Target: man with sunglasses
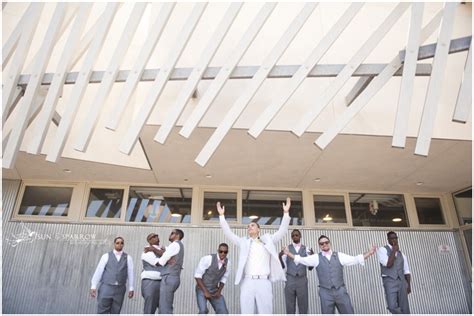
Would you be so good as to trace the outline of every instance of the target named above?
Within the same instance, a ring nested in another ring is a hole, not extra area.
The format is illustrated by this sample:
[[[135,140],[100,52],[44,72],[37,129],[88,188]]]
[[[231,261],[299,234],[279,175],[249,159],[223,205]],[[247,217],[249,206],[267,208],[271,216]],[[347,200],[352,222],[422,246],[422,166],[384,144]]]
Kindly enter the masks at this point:
[[[184,232],[180,229],[175,229],[170,233],[169,240],[171,244],[167,246],[165,251],[161,250],[154,251],[157,255],[161,255],[156,264],[164,267],[161,273],[162,279],[160,287],[159,308],[159,314],[173,314],[173,309],[174,295],[180,284],[180,276],[183,265],[184,257],[184,247],[182,240],[184,237]]]
[[[230,268],[230,264],[227,257],[228,251],[228,245],[225,243],[220,243],[217,254],[208,255],[201,258],[194,276],[197,283],[196,288],[196,295],[199,312],[199,314],[208,314],[207,301],[210,302],[216,314],[228,314],[228,311],[225,300],[221,293],[229,274]]]
[[[283,268],[286,268],[285,300],[286,310],[286,314],[296,314],[296,302],[298,305],[298,310],[299,314],[308,314],[308,288],[307,267],[294,262],[295,261],[284,254],[284,249],[279,254],[279,258]],[[288,250],[294,255],[298,254],[302,257],[314,254],[313,250],[301,244],[301,233],[298,229],[294,229],[291,234],[292,242],[288,247]],[[315,267],[309,267],[310,271]]]
[[[129,290],[128,297],[131,298],[134,296],[134,280],[133,263],[132,258],[123,251],[124,240],[121,236],[114,239],[114,249],[102,256],[92,278],[91,285],[90,294],[93,298],[97,297],[98,306],[97,309],[97,314],[119,314],[121,310],[126,290],[126,282],[128,282]],[[100,284],[97,292],[98,283]]]
[[[319,293],[321,305],[321,312],[324,314],[335,314],[335,307],[340,314],[353,314],[354,310],[344,282],[343,270],[344,266],[349,266],[358,264],[363,265],[365,260],[376,252],[376,246],[372,246],[370,250],[364,254],[353,256],[348,255],[341,252],[334,252],[331,250],[329,237],[321,235],[318,240],[321,252],[320,253],[305,257],[298,255],[293,255],[286,247],[284,253],[297,263],[315,267],[318,275],[319,283]]]
[[[235,280],[235,285],[240,284],[240,305],[242,314],[254,314],[256,307],[259,314],[272,314],[273,309],[272,282],[281,281],[286,281],[285,273],[280,264],[276,248],[276,244],[280,241],[287,232],[290,220],[289,211],[291,204],[289,196],[283,204],[283,217],[278,231],[273,234],[265,234],[260,237],[260,227],[258,223],[252,222],[247,227],[248,237],[241,237],[233,233],[225,219],[225,208],[217,201],[217,210],[219,214],[219,220],[225,236],[240,248],[240,255]]]
[[[388,310],[393,314],[410,314],[408,296],[411,292],[411,288],[410,284],[411,276],[406,256],[400,252],[398,241],[398,237],[396,233],[392,231],[387,233],[388,245],[381,247],[377,250],[377,255],[381,268],[381,272],[387,305]]]
[[[156,250],[162,250],[159,245],[160,241],[158,234],[150,233],[147,237],[147,242],[150,244],[144,250],[141,257],[143,268],[141,275],[142,282],[141,286],[141,290],[144,301],[144,314],[155,314],[159,304],[161,278],[161,274],[163,267],[157,264],[159,256],[153,252]]]

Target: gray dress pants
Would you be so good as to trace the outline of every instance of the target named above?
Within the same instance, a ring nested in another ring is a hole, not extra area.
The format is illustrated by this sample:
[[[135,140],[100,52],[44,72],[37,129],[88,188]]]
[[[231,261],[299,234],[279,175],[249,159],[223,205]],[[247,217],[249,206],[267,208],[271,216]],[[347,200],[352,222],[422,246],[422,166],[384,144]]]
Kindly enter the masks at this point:
[[[173,314],[173,307],[174,295],[180,284],[180,276],[167,275],[162,277],[160,288],[159,309],[159,314]]]
[[[126,290],[126,285],[115,285],[101,284],[98,290],[97,300],[98,302],[97,314],[119,314],[121,310]]]
[[[287,274],[287,279],[285,287],[285,292],[286,314],[296,314],[296,303],[298,306],[298,310],[299,314],[308,314],[308,280],[306,276],[293,276]]]
[[[333,288],[329,289],[319,287],[319,292],[321,304],[321,310],[322,314],[335,314],[335,307],[340,314],[354,314],[354,310],[349,296],[345,286],[342,286],[337,289]]]
[[[142,279],[141,289],[142,295],[144,299],[144,314],[155,314],[159,305],[160,289],[161,280]]]
[[[389,277],[382,277],[383,283],[387,305],[388,310],[393,314],[410,314],[407,289],[407,283],[405,279],[401,279],[399,278],[395,280]]]

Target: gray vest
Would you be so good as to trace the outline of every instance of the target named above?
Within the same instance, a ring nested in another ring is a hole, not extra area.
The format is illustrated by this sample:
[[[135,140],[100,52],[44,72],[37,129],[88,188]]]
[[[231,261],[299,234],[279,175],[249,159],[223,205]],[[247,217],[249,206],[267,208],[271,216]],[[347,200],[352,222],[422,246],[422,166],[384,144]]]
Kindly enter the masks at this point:
[[[127,262],[127,254],[123,252],[122,256],[118,262],[112,250],[107,254],[109,254],[107,263],[104,269],[103,276],[102,274],[101,282],[106,284],[113,285],[125,285],[126,283],[128,273],[127,272],[128,265]]]
[[[404,265],[404,261],[403,256],[400,251],[399,253],[400,254],[396,256],[394,262],[393,266],[391,268],[381,265],[381,274],[392,278],[396,280],[397,279],[399,278],[403,280],[404,278],[404,271],[403,269]],[[390,256],[392,250],[387,244],[385,247],[387,251],[387,256]]]
[[[213,293],[217,291],[218,285],[221,279],[226,272],[228,259],[226,258],[223,265],[219,270],[218,265],[218,258],[217,254],[211,254],[212,259],[211,264],[204,274],[203,273],[202,279],[203,283],[210,293]]]
[[[176,242],[179,244],[180,248],[179,252],[174,257],[176,261],[173,265],[166,264],[163,269],[162,274],[163,276],[166,275],[178,276],[179,278],[182,269],[184,258],[184,247],[181,241],[177,240]]]
[[[294,260],[287,256],[286,263],[287,270],[287,274],[293,276],[306,276],[307,274],[307,268],[305,265],[301,264],[296,265],[294,261]],[[300,248],[298,253],[296,250],[293,245],[294,244],[290,244],[288,247],[289,251],[294,255],[299,255],[302,257],[306,257],[307,255],[306,248],[303,244]]]
[[[344,286],[344,282],[343,267],[339,260],[337,252],[333,252],[330,261],[320,252],[319,255],[319,264],[316,269],[317,271],[319,282],[319,286],[328,289],[335,288],[337,289]]]

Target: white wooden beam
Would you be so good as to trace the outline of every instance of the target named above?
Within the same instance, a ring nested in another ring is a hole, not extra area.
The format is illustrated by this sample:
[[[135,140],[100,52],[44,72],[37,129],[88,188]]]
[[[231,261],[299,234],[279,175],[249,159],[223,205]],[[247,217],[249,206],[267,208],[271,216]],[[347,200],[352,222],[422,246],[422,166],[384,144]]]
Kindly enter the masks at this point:
[[[9,119],[12,112],[13,112],[21,98],[24,94],[24,89],[20,86],[16,86],[16,87],[13,93],[11,105],[9,110],[5,115],[5,119],[4,117],[5,122]]]
[[[309,111],[303,114],[300,120],[295,123],[292,132],[296,135],[300,137],[331,101],[337,93],[351,77],[354,72],[380,42],[383,38],[403,14],[410,5],[409,3],[400,3],[397,6],[377,29],[361,47],[348,63],[338,76],[331,82],[326,90],[321,94],[316,96],[314,104],[310,107]]]
[[[74,145],[74,149],[82,152],[86,150],[94,130],[97,124],[100,113],[115,81],[121,63],[128,49],[143,14],[148,3],[140,2],[135,4],[133,9],[125,26],[123,32],[108,66],[93,102],[89,106],[89,111],[80,129],[80,133],[77,138]]]
[[[265,3],[231,54],[223,66],[216,78],[211,84],[198,104],[186,121],[179,133],[187,139],[198,124],[207,111],[210,106],[217,96],[230,76],[230,75],[241,59],[276,6],[276,3]]]
[[[317,146],[324,150],[326,147],[360,111],[390,79],[397,70],[401,67],[402,63],[398,54],[396,55],[390,64],[388,64],[385,68],[371,83],[351,105],[351,106],[347,108],[341,116],[337,118],[336,122],[327,129],[315,142]],[[422,29],[420,42],[422,43],[437,29],[442,17],[442,10]]]
[[[57,66],[41,111],[38,116],[38,121],[36,125],[35,123],[33,136],[27,147],[27,152],[31,154],[38,154],[40,151],[46,137],[49,125],[53,117],[58,99],[61,93],[66,76],[70,66],[72,58],[76,54],[80,39],[88,19],[92,7],[92,3],[81,3],[65,45]]]
[[[2,129],[2,152],[5,152],[9,137],[16,123],[16,117],[18,116],[18,112],[19,108],[16,108],[11,114],[11,115],[6,121]],[[39,112],[44,102],[47,92],[47,88],[41,87],[40,90],[35,97],[35,100],[33,101],[32,108],[31,112],[28,118],[27,127],[29,127]]]
[[[101,17],[100,18],[101,22],[97,30],[96,36],[91,44],[91,46],[87,52],[83,64],[81,65],[80,76],[74,87],[60,123],[55,138],[46,158],[47,161],[56,162],[61,154],[72,126],[74,119],[83,96],[87,87],[94,63],[102,47],[107,34],[118,7],[118,3],[108,3]]]
[[[272,49],[269,54],[265,59],[259,70],[255,75],[247,87],[242,93],[235,103],[234,103],[195,160],[201,166],[205,166],[208,161],[228,132],[255,95],[258,90],[261,86],[271,70],[310,16],[316,7],[318,3],[306,3],[298,15],[294,19],[276,45]]]
[[[316,65],[353,19],[363,6],[363,3],[353,3],[350,6],[326,34],[322,40],[318,44],[293,76],[286,89],[285,89],[280,93],[277,92],[277,97],[272,101],[271,105],[267,106],[251,127],[248,132],[252,137],[257,138],[260,134],[268,125],[295,92],[302,83],[316,66]]]
[[[76,14],[79,6],[76,4],[71,4],[69,3],[67,8],[66,9],[66,13],[62,24],[55,41],[56,43],[60,40]],[[30,74],[31,73],[34,66],[34,61],[37,60],[38,56],[41,52],[38,50],[33,58],[30,63],[26,66],[22,72]]]
[[[456,105],[452,121],[463,123],[466,123],[468,119],[471,112],[472,104],[472,43],[468,52],[462,81],[457,98]]]
[[[165,27],[174,8],[175,3],[163,3],[160,7],[159,12],[160,12],[151,29],[153,31],[149,33],[144,45],[142,47],[136,62],[128,76],[125,84],[116,105],[113,108],[109,114],[110,118],[106,124],[106,128],[114,130],[118,127],[122,114],[128,104],[143,73],[145,67]]]
[[[21,36],[23,30],[28,20],[31,15],[33,10],[35,10],[35,7],[32,2],[25,11],[19,21],[10,35],[8,39],[2,47],[2,71],[5,67],[9,61],[16,47]]]
[[[430,145],[439,101],[441,95],[443,78],[446,66],[450,42],[454,21],[457,3],[446,3],[444,8],[443,19],[438,38],[438,43],[433,63],[433,68],[428,87],[417,140],[415,150],[415,154],[424,156],[428,155]]]
[[[370,83],[374,78],[374,76],[364,76],[366,77],[361,77],[357,80],[356,84],[352,87],[351,91],[347,94],[345,98],[345,102],[346,106],[350,106],[351,104],[362,92]]]
[[[40,87],[41,81],[43,76],[49,59],[54,46],[66,13],[66,3],[58,3],[54,12],[48,28],[39,50],[37,57],[33,64],[32,79],[27,86],[24,97],[20,100],[18,115],[16,118],[16,122],[9,138],[9,140],[4,153],[2,162],[3,168],[12,168],[14,164],[18,152],[25,132],[32,109],[33,101]]]
[[[164,64],[164,66],[159,73],[152,85],[142,107],[140,109],[137,116],[133,121],[130,127],[125,135],[123,140],[119,147],[120,151],[127,154],[130,154],[136,142],[143,127],[146,123],[167,82],[175,66],[195,28],[205,10],[207,3],[197,3],[194,7],[191,13],[177,38],[174,46],[170,51]]]
[[[410,29],[406,51],[405,59],[403,65],[403,74],[401,83],[396,117],[392,142],[392,146],[404,148],[408,129],[409,116],[415,76],[415,72],[420,43],[421,30],[423,17],[424,3],[420,2],[412,4],[412,12],[410,25]]]
[[[165,118],[163,123],[154,138],[154,140],[162,144],[164,144],[168,136],[185,107],[187,103],[192,96],[209,64],[223,40],[240,10],[242,6],[243,2],[232,2],[226,12],[209,41],[206,47],[203,51],[196,66],[194,67],[185,84],[181,90],[174,104],[170,109]]]
[[[36,27],[44,5],[43,3],[33,3],[28,10],[19,41],[15,50],[15,53],[7,71],[4,74],[3,78],[2,101],[2,125],[5,121],[5,117],[9,110],[19,77],[24,65],[28,51],[30,47],[31,41],[36,29]]]

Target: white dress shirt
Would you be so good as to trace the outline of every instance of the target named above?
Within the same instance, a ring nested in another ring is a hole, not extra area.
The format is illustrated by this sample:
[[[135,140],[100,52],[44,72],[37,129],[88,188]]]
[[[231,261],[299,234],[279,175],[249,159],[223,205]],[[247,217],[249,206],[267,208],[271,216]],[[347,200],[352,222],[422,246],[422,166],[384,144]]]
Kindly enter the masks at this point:
[[[250,248],[247,260],[245,267],[245,275],[251,275],[268,276],[270,273],[270,253],[266,250],[262,241],[258,238],[254,239],[251,238]]]
[[[208,255],[201,258],[199,263],[195,271],[195,273],[194,277],[197,278],[201,278],[202,280],[202,277],[208,268],[211,266],[212,262],[212,256]],[[227,263],[226,271],[220,280],[221,283],[226,283],[229,274],[230,268],[230,260],[228,260]],[[219,258],[219,256],[217,256],[218,262],[218,266],[219,270],[222,267],[223,263]]]
[[[293,247],[295,248],[296,252],[300,252],[299,251],[302,245],[301,243],[298,244],[292,243]],[[282,257],[282,261],[284,262],[285,266],[286,269],[287,265],[287,255],[284,254]],[[309,249],[309,248],[306,247],[306,253],[308,257],[311,253]],[[296,267],[299,263],[295,262]]]
[[[384,265],[382,266],[387,266],[388,259],[388,255],[387,250],[384,245],[383,247],[379,247],[377,250],[377,256],[380,264]],[[404,274],[411,274],[408,263],[407,257],[402,253],[401,253],[404,260],[404,264],[403,271],[404,269]],[[398,256],[401,252],[397,252],[394,256]],[[392,245],[388,245],[390,249],[392,249]],[[385,275],[381,274],[383,275],[381,276],[387,276]]]
[[[352,256],[345,254],[341,252],[338,252],[338,257],[341,264],[341,265],[346,266],[356,265],[357,264],[364,265],[364,258],[362,254],[356,256]],[[319,254],[315,254],[305,257],[301,257],[300,255],[296,255],[294,259],[295,263],[299,263],[303,264],[307,266],[312,266],[317,267],[319,264]],[[330,251],[328,255],[324,256],[330,260],[330,256],[332,255],[332,251]]]
[[[170,258],[178,254],[180,250],[180,246],[178,242],[176,241],[173,242],[165,248],[165,251],[162,256],[158,259],[158,263],[163,266],[165,266],[167,262],[168,262]]]
[[[93,276],[91,282],[91,289],[97,289],[98,284],[101,280],[105,267],[109,259],[109,253],[105,253],[101,258]],[[134,278],[133,265],[133,261],[130,255],[127,255],[127,279],[129,287],[129,291],[134,291]],[[120,261],[123,251],[118,252],[114,248],[113,252],[117,261]]]
[[[159,258],[155,255],[153,251],[148,251],[150,252],[143,252],[141,256],[141,260],[145,261],[150,264],[154,266],[156,266],[157,263]],[[141,274],[141,279],[160,280],[161,280],[161,273],[158,271],[147,271],[143,270]],[[151,245],[157,249],[161,249],[161,247],[156,245]]]

